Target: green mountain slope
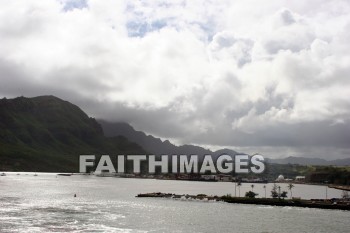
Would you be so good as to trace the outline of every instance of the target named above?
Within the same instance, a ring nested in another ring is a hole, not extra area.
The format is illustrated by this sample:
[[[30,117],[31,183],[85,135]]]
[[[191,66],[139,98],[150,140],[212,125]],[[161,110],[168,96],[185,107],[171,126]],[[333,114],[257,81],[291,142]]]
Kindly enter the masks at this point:
[[[102,128],[94,119],[89,117],[78,107],[68,102],[53,96],[41,96],[39,97],[29,98],[21,97],[13,99],[4,99],[0,100],[0,170],[13,171],[45,171],[74,172],[78,171],[78,156],[82,154],[108,154],[112,155],[121,154],[141,154],[146,152],[141,147],[134,143],[129,142],[125,137],[118,137],[108,138],[104,137]]]

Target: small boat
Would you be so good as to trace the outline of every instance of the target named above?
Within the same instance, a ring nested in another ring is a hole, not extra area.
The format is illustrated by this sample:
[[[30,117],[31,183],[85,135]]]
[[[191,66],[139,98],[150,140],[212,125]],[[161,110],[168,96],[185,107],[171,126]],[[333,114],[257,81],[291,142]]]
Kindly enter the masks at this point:
[[[35,172],[34,176],[38,176]]]
[[[1,173],[0,176],[6,176],[6,174],[5,173]]]

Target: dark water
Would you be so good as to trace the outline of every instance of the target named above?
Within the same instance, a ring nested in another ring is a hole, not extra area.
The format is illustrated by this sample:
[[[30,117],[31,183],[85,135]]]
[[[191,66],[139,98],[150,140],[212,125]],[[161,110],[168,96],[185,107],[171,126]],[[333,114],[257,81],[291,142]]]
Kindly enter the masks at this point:
[[[36,177],[32,174],[22,175],[9,174],[4,177],[0,177],[0,232],[248,232],[299,232],[345,232],[349,232],[349,224],[350,212],[334,210],[328,210],[288,207],[279,207],[233,204],[214,202],[144,198],[134,198],[137,193],[160,191],[164,192],[196,194],[200,193],[221,195],[230,193],[234,196],[234,183],[216,183],[152,180],[112,178],[102,178],[91,176],[76,176],[66,177],[40,173]],[[293,190],[293,196],[299,196],[303,198],[324,198],[326,189],[322,186],[297,185]],[[337,197],[341,196],[341,191],[333,189],[327,189],[328,197]],[[264,196],[263,184],[255,184],[254,191]],[[243,184],[240,190],[241,195],[251,189],[250,184]],[[269,184],[267,190],[267,196],[271,189]],[[285,185],[281,184],[283,190]],[[74,198],[74,194],[78,195]]]

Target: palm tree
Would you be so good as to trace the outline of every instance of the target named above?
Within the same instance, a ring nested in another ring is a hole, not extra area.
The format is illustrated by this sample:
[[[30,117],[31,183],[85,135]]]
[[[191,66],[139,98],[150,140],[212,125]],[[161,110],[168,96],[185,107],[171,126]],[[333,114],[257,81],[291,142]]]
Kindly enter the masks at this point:
[[[236,198],[236,190],[237,182],[235,180],[235,190],[234,195]]]
[[[290,190],[291,194],[291,200],[293,198],[292,191],[292,190],[294,187],[295,186],[291,183],[288,184],[288,189]]]
[[[278,186],[278,191],[279,189],[278,194],[279,200],[281,197],[281,186]]]
[[[273,186],[272,185],[271,196],[273,198],[278,198],[279,197],[279,193],[277,192],[278,188],[277,184],[275,182]]]
[[[265,191],[265,199],[266,197],[266,185],[263,186],[263,187]]]
[[[237,187],[238,185],[239,194],[239,198],[240,196],[240,188],[242,184],[240,183],[242,182],[238,182]]]
[[[251,185],[252,191],[253,193],[254,185],[254,184]]]

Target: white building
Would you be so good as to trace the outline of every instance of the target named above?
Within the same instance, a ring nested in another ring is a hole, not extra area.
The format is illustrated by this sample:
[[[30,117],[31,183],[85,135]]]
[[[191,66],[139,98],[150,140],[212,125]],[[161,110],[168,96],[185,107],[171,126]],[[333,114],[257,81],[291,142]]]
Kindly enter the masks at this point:
[[[285,181],[285,179],[283,175],[279,175],[277,179],[276,178],[276,182],[281,182]]]
[[[305,182],[305,176],[296,176],[295,179],[295,181],[300,182]]]

